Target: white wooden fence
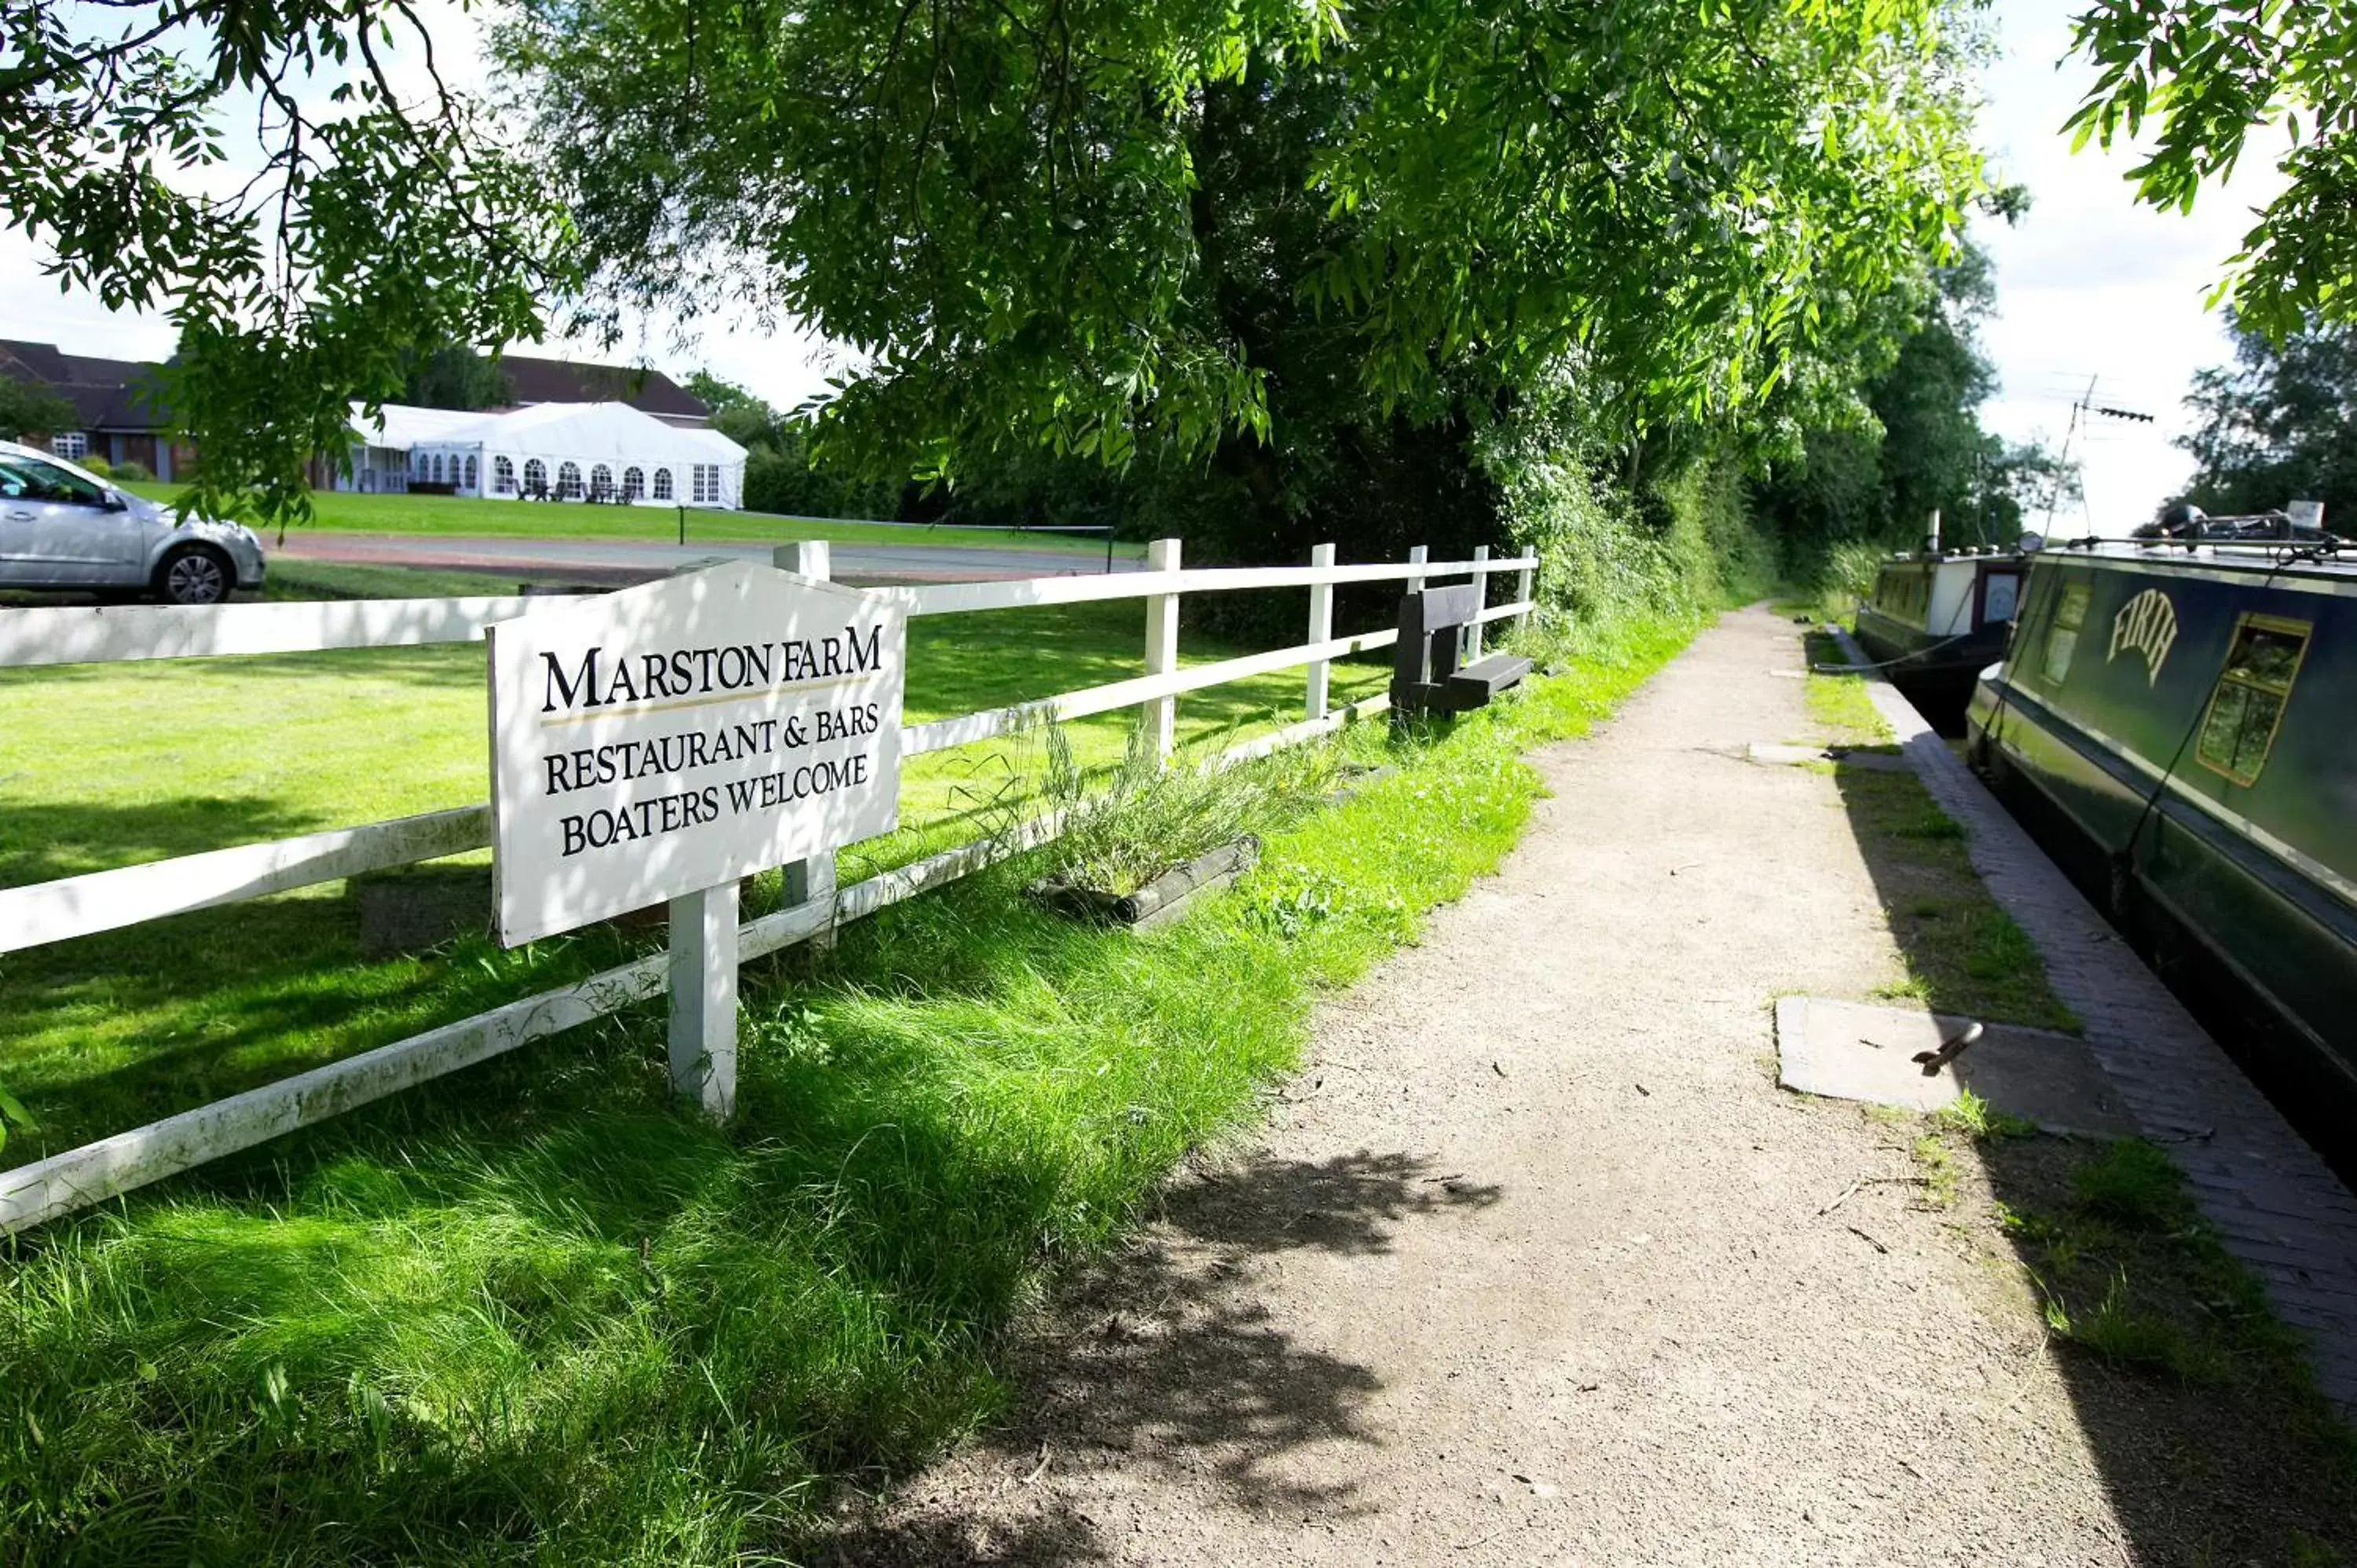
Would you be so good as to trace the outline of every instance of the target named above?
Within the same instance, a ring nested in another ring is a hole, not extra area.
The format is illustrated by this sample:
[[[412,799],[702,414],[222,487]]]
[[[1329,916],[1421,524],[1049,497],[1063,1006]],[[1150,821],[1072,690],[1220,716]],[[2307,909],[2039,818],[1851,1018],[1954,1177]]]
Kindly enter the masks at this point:
[[[714,938],[739,961],[832,934],[835,928],[1054,838],[1058,822],[1042,818],[1002,837],[966,844],[837,889],[831,862],[790,869],[788,907],[723,933],[679,931],[677,903],[671,950],[0,1174],[0,1233],[14,1232],[463,1068],[661,993],[676,966],[696,964]],[[1477,652],[1482,624],[1530,613],[1534,557],[1432,564],[1418,546],[1405,563],[1336,565],[1332,544],[1317,546],[1308,567],[1184,570],[1177,539],[1154,542],[1144,572],[882,589],[917,617],[1139,597],[1146,602],[1143,675],[903,728],[904,757],[1006,735],[1042,718],[1073,719],[1137,705],[1168,757],[1178,694],[1286,669],[1307,668],[1304,718],[1220,754],[1222,765],[1309,740],[1389,707],[1382,693],[1338,709],[1327,701],[1331,660],[1395,643],[1394,628],[1336,639],[1331,628],[1334,585],[1468,576],[1486,589],[1491,575],[1514,574],[1512,600],[1485,608],[1467,634]],[[480,804],[119,868],[0,891],[0,954],[485,847],[492,842],[489,806]],[[564,602],[537,596],[178,607],[0,609],[0,668],[296,652],[481,640],[486,626]],[[1307,587],[1308,640],[1295,647],[1181,669],[1177,648],[1179,601],[1186,593]],[[775,564],[809,576],[828,576],[825,543],[780,546]]]

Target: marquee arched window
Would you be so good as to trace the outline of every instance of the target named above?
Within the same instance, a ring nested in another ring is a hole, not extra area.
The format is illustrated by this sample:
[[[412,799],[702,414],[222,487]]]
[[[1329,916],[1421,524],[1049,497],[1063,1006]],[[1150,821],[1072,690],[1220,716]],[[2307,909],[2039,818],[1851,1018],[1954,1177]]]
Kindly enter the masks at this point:
[[[672,472],[668,467],[658,467],[653,474],[651,495],[653,499],[660,501],[668,501],[673,499],[673,485]]]
[[[545,496],[547,489],[547,476],[544,464],[537,457],[526,461],[523,470],[523,478],[525,493],[534,497]]]
[[[560,499],[579,499],[583,493],[581,470],[575,462],[566,461],[559,465],[556,493]]]
[[[479,489],[479,469],[478,457],[470,454],[465,459],[463,488],[472,490]]]
[[[429,455],[426,460],[426,469],[425,478],[427,482],[436,484],[443,482],[442,455],[437,452]]]
[[[493,485],[496,494],[511,495],[516,491],[516,477],[514,464],[511,458],[505,456],[495,456],[492,460]]]
[[[635,466],[625,467],[622,478],[621,499],[627,502],[636,502],[645,495],[645,478],[642,469]]]
[[[611,468],[603,463],[593,467],[590,478],[590,494],[593,498],[602,501],[611,497],[615,493]]]

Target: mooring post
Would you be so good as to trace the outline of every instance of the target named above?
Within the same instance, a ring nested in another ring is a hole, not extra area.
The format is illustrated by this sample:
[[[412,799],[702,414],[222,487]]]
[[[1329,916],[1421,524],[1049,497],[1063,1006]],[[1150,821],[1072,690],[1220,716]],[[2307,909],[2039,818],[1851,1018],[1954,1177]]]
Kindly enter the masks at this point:
[[[1310,586],[1308,640],[1314,645],[1332,639],[1333,585],[1329,583],[1316,583]],[[1326,716],[1329,707],[1329,661],[1320,658],[1307,666],[1307,717],[1313,720]],[[1331,567],[1336,562],[1336,545],[1330,542],[1314,545],[1309,555],[1312,568]]]
[[[1488,586],[1490,547],[1486,545],[1476,546],[1473,555],[1474,566],[1472,579],[1477,591],[1477,617],[1469,622],[1464,632],[1463,660],[1469,662],[1481,657],[1483,645],[1483,624],[1478,615],[1488,607],[1489,592]]]
[[[670,1068],[674,1091],[695,1101],[705,1115],[717,1122],[734,1115],[737,1088],[738,947],[738,884],[734,881],[669,900]]]
[[[1147,675],[1170,673],[1178,669],[1179,594],[1173,592],[1146,597],[1145,665]],[[1148,700],[1144,705],[1144,719],[1152,731],[1157,757],[1166,761],[1173,753],[1175,742],[1175,697],[1167,695]],[[1181,568],[1181,541],[1174,537],[1152,541],[1147,549],[1146,564],[1149,572],[1178,572]]]
[[[833,949],[837,939],[832,909],[837,890],[835,856],[831,850],[803,860],[787,863],[782,868],[784,904],[791,907],[823,899],[830,912],[825,925],[809,939],[811,947],[821,951]],[[773,553],[773,564],[780,569],[818,581],[831,581],[831,550],[827,541],[803,541],[778,547]]]

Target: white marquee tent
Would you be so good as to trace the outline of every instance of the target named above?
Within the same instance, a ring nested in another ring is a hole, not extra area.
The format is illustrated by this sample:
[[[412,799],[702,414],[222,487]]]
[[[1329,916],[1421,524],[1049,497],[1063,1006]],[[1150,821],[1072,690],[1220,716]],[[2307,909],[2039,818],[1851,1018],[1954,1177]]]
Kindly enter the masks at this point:
[[[387,405],[381,422],[355,421],[351,489],[405,489],[409,481],[449,486],[456,494],[490,499],[595,499],[659,506],[686,505],[733,509],[741,506],[747,449],[716,431],[670,425],[620,402],[592,403],[543,403],[503,413],[468,413]]]

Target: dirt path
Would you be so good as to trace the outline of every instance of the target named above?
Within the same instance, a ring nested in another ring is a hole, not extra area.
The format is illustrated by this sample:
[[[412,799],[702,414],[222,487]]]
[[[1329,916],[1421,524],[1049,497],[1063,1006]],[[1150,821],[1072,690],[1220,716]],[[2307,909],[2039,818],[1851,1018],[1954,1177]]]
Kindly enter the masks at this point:
[[[2023,1286],[1950,1214],[1917,1207],[1907,1186],[1870,1186],[1820,1213],[1862,1177],[1910,1173],[1909,1130],[1774,1089],[1770,1002],[1781,992],[1863,996],[1900,961],[1831,777],[1740,760],[1745,742],[1800,739],[1808,723],[1792,627],[1749,611],[1706,635],[1596,736],[1537,757],[1555,792],[1501,875],[1434,918],[1426,940],[1319,1015],[1308,1066],[1254,1150],[1185,1183],[1137,1251],[1069,1313],[1066,1337],[1026,1351],[1010,1428],[917,1480],[874,1517],[845,1516],[843,1562],[1232,1563],[2104,1563],[2148,1560],[2124,1523]]]

